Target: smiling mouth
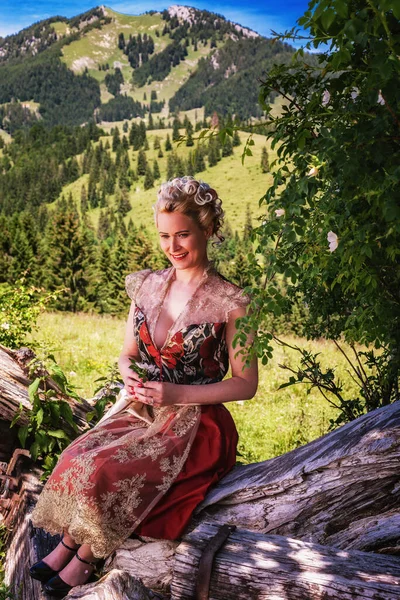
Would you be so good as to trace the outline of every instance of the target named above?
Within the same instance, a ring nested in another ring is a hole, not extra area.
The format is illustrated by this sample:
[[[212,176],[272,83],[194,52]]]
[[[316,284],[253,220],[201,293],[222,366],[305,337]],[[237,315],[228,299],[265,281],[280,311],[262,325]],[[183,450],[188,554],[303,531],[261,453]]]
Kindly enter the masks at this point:
[[[171,254],[172,258],[176,259],[174,260],[179,260],[187,256],[188,254],[188,252],[186,252],[181,254],[175,255]]]

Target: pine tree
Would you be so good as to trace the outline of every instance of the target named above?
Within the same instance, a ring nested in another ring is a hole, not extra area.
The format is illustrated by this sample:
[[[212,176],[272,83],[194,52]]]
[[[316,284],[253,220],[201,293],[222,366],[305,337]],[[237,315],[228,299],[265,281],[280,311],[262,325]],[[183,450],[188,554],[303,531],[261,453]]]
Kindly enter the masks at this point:
[[[127,244],[128,248],[127,263],[129,272],[133,272],[148,268],[153,268],[156,255],[150,236],[146,228],[142,227],[138,230],[135,230],[129,235]]]
[[[160,148],[157,155],[158,158],[163,158],[164,155],[161,148]]]
[[[113,313],[115,309],[113,280],[114,276],[110,248],[108,244],[103,242],[100,246],[98,256],[95,282],[94,287],[94,304],[96,309],[101,313]]]
[[[208,158],[209,166],[212,167],[218,164],[218,152],[217,147],[215,143],[214,138],[211,138],[209,142],[208,151]]]
[[[155,136],[153,146],[154,150],[157,150],[161,148],[160,141],[160,140],[159,136]]]
[[[129,194],[127,188],[122,187],[117,194],[116,204],[117,206],[117,213],[123,217],[129,213],[132,208],[129,198]]]
[[[185,176],[185,165],[182,159],[178,156],[177,156],[175,160],[175,177],[181,177]]]
[[[138,154],[137,163],[137,176],[141,176],[146,174],[147,160],[145,152],[141,149]]]
[[[19,227],[14,231],[11,248],[11,263],[9,267],[9,274],[13,282],[23,276],[28,281],[32,280],[36,264],[35,255],[31,246],[23,229]]]
[[[85,214],[87,212],[88,208],[88,202],[86,189],[84,185],[82,185],[81,189],[80,200],[80,204],[81,214]]]
[[[167,180],[170,180],[174,178],[175,174],[175,163],[176,157],[175,153],[172,152],[172,153],[168,155],[167,162]]]
[[[270,169],[269,168],[269,160],[267,148],[265,146],[262,148],[261,163],[261,167],[262,173],[268,173]]]
[[[113,248],[111,257],[112,273],[112,277],[111,281],[113,306],[110,312],[113,314],[117,314],[124,310],[127,304],[125,286],[125,278],[128,273],[127,262],[127,246],[125,236],[120,233],[117,238]]]
[[[222,151],[222,156],[225,157],[229,156],[233,154],[233,149],[232,142],[230,136],[227,135],[225,139],[224,146],[223,144]]]
[[[157,160],[154,160],[153,172],[154,180],[156,180],[160,179],[160,171],[159,166]]]
[[[251,211],[249,202],[248,204],[247,202],[246,209],[246,216],[244,230],[243,239],[245,243],[245,245],[249,242],[253,228]]]
[[[147,138],[146,137],[146,127],[144,121],[140,121],[139,126],[138,132],[140,133],[138,135],[139,139],[140,147],[144,145]]]
[[[173,123],[172,141],[178,141],[180,137],[180,133],[179,129],[180,123],[178,118],[176,117],[175,116]]]
[[[165,151],[167,151],[167,152],[172,150],[172,146],[169,134],[167,134],[165,145]]]
[[[117,126],[114,130],[112,141],[112,149],[115,153],[116,152],[121,144],[119,129]]]
[[[189,120],[187,121],[186,130],[186,146],[190,147],[193,146],[194,146],[193,135],[193,126]]]
[[[144,184],[144,188],[145,190],[149,189],[154,186],[154,179],[153,174],[149,165],[147,165],[145,175]]]
[[[233,147],[236,147],[241,145],[240,135],[239,134],[238,130],[235,130],[234,133],[232,143]]]
[[[134,150],[138,150],[140,147],[139,133],[139,129],[136,123],[132,123],[131,128],[129,132],[129,142],[131,146],[132,146]]]
[[[188,158],[186,164],[186,175],[194,177],[195,175],[195,171],[194,156],[192,152],[189,152]]]
[[[99,240],[104,240],[111,236],[111,225],[108,213],[106,212],[100,211],[100,212],[97,231],[97,236]]]
[[[47,234],[48,258],[47,273],[47,286],[49,290],[65,290],[56,298],[56,308],[75,312],[83,307],[88,283],[86,272],[88,253],[81,227],[79,216],[71,198],[67,201],[62,197],[52,215]]]
[[[195,166],[195,173],[199,173],[205,170],[206,168],[205,162],[204,159],[203,154],[200,148],[197,148],[194,154],[195,158],[194,162]]]

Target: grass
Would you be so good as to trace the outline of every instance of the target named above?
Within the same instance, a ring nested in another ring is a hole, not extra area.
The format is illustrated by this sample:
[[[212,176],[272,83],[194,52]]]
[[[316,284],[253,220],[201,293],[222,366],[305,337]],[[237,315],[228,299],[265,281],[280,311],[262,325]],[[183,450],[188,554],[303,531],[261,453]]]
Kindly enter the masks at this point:
[[[284,363],[297,364],[297,354],[288,348],[277,347],[272,361],[266,366],[260,365],[260,379],[258,391],[254,399],[243,402],[231,402],[226,405],[233,415],[239,431],[241,460],[245,462],[264,460],[291,450],[320,436],[328,431],[330,419],[336,416],[336,410],[328,404],[316,390],[307,395],[306,386],[294,386],[278,391],[279,386],[288,379],[287,373],[277,365]],[[80,388],[78,392],[82,397],[91,398],[96,387],[95,379],[106,374],[108,366],[117,361],[123,340],[125,322],[121,319],[108,316],[62,313],[45,313],[40,317],[37,330],[33,335],[33,339],[54,350],[54,354],[72,383]],[[287,341],[311,348],[316,352],[321,352],[321,363],[326,366],[337,365],[337,373],[344,382],[348,398],[355,393],[355,385],[347,373],[345,360],[333,343],[323,340],[312,342],[288,337]]]

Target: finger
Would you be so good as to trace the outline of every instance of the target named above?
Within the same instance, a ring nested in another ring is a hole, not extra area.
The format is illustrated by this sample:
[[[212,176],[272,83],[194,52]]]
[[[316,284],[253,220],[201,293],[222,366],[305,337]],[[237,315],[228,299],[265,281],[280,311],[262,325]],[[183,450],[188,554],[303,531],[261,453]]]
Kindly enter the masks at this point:
[[[129,381],[134,382],[132,381],[138,382],[142,381],[142,380],[138,374],[136,372],[132,371],[132,373],[127,377],[127,381]]]

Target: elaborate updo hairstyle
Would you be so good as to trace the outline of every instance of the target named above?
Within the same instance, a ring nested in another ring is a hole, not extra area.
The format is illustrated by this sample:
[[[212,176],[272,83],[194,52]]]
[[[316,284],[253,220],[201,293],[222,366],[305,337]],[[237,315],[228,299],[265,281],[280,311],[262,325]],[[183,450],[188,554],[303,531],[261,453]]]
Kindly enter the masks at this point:
[[[221,244],[225,239],[220,232],[223,222],[224,213],[221,207],[221,201],[216,191],[206,183],[196,180],[190,176],[183,177],[175,178],[161,185],[157,195],[158,197],[157,202],[153,205],[156,221],[158,213],[163,212],[171,213],[175,212],[179,212],[193,219],[200,229],[206,231],[210,230],[212,235],[216,236]]]

